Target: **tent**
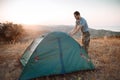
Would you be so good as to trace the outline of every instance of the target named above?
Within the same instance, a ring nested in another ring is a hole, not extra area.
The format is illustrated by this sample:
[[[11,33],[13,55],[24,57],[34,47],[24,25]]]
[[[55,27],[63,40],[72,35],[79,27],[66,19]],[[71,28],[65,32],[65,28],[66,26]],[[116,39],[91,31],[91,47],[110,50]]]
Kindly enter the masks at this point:
[[[23,70],[20,76],[20,80],[23,80],[30,79],[38,77],[54,75],[58,74],[62,74],[69,73],[82,70],[93,70],[95,68],[93,64],[85,50],[81,47],[77,41],[76,41],[71,37],[67,34],[63,32],[52,32],[46,35],[46,36],[41,38],[41,37],[34,40],[31,44],[26,50],[22,56],[20,60],[23,66]]]

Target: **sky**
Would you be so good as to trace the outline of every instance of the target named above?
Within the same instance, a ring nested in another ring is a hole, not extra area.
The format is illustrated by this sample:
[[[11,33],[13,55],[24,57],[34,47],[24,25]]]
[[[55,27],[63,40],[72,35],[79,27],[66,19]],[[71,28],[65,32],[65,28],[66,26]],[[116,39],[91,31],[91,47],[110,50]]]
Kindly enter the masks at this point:
[[[0,22],[4,22],[8,21],[21,24],[32,24],[49,25],[75,25],[75,19],[73,15],[74,11],[79,11],[82,17],[85,18],[89,26],[90,27],[96,29],[104,29],[116,31],[120,31],[120,0],[0,0]]]

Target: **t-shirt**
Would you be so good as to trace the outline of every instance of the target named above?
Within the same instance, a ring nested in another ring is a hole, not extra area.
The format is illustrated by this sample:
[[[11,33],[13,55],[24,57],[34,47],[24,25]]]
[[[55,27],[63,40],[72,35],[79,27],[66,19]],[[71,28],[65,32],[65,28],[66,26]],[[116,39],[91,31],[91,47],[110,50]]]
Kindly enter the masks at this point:
[[[76,26],[77,26],[81,27],[78,25],[82,25],[81,30],[81,32],[85,32],[89,31],[88,25],[85,19],[81,17],[81,19],[80,20],[76,20]]]

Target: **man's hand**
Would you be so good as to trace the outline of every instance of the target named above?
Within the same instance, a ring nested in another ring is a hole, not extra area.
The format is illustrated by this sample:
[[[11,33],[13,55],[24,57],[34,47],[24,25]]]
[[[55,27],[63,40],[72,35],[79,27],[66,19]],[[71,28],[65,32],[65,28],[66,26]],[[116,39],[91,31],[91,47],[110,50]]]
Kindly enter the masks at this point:
[[[68,35],[73,36],[73,33],[71,32],[68,33],[70,34]]]

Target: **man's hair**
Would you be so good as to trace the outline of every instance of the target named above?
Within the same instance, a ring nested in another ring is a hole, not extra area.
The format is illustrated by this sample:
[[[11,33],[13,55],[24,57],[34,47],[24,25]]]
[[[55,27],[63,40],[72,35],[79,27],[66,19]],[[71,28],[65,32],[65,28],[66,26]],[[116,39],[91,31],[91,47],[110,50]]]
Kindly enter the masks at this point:
[[[79,11],[75,11],[74,14],[75,15],[80,15]]]

